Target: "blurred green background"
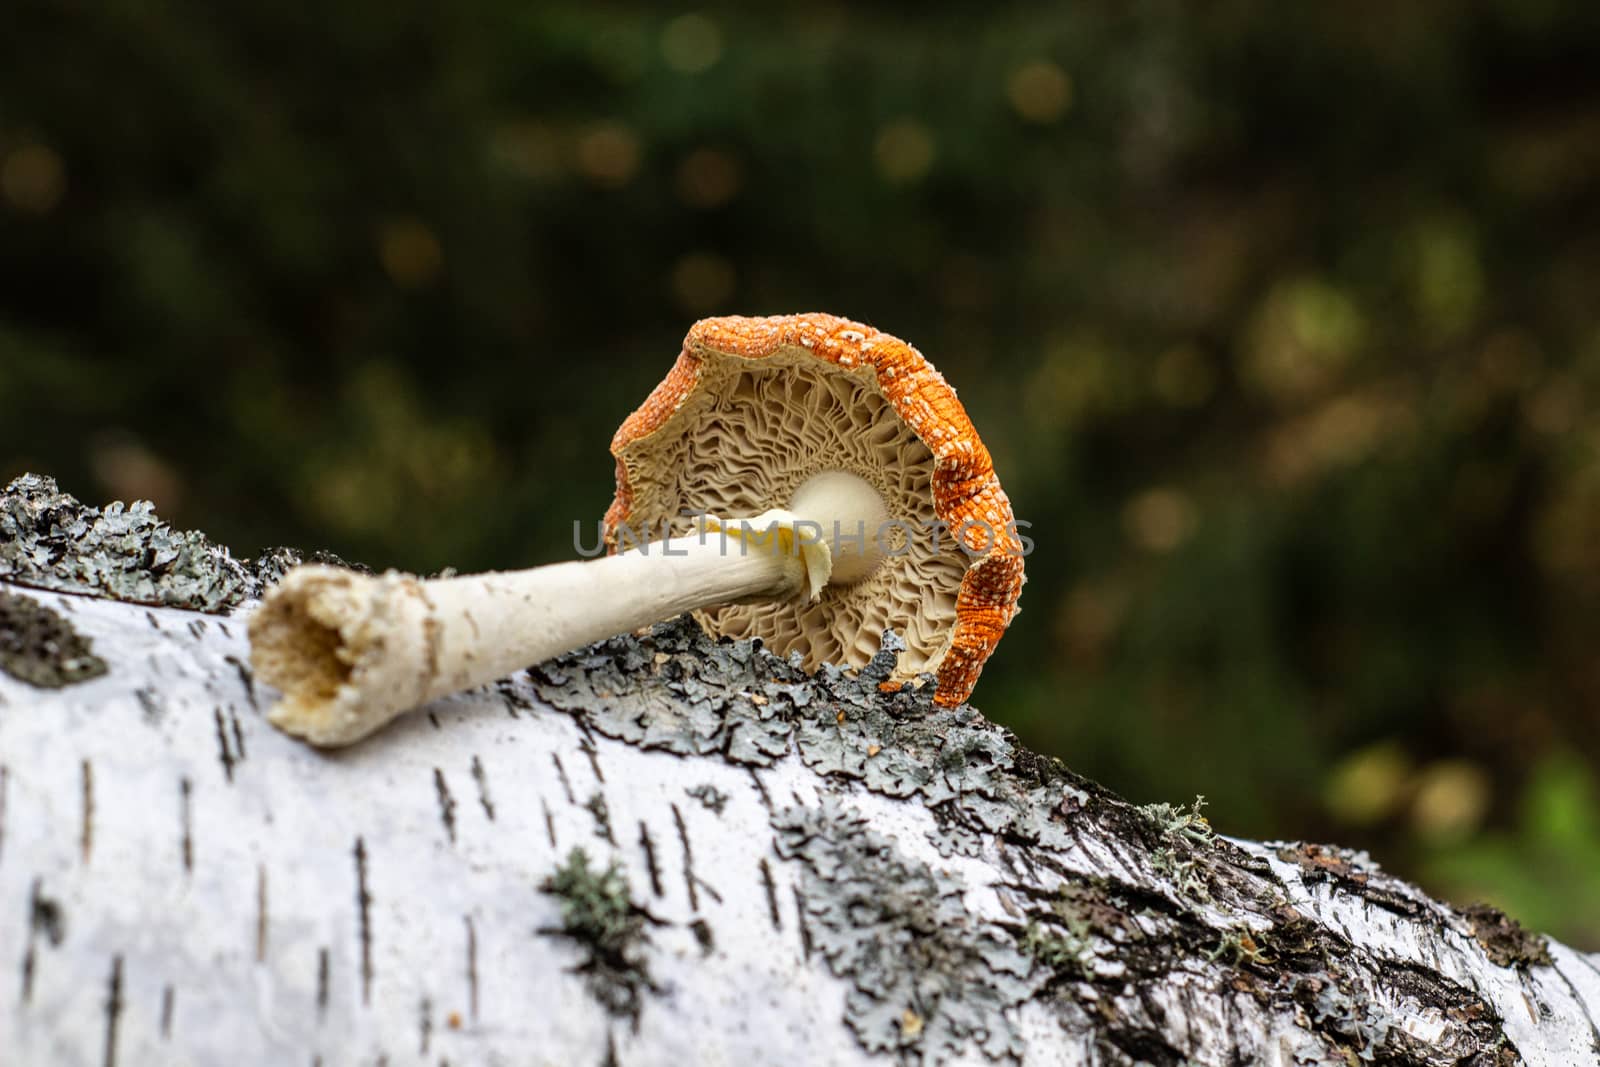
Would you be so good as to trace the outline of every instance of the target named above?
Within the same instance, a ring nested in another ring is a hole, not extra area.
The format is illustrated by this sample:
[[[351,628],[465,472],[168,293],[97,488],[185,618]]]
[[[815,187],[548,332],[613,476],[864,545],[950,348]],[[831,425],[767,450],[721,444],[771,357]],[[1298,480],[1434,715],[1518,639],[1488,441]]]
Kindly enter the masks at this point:
[[[1288,5],[1228,2],[661,8],[637,4],[345,0],[301,9],[269,0],[9,0],[0,37],[0,479],[36,469],[90,502],[140,497],[248,554],[282,542],[413,569],[509,567],[570,557],[573,519],[596,520],[611,498],[610,432],[670,366],[688,323],[707,314],[825,310],[865,319],[918,345],[957,384],[1037,545],[1021,616],[989,667],[975,701],[1033,744],[1138,801],[1208,798],[1214,823],[1229,834],[1340,840],[1461,903],[1483,896],[1581,946],[1600,946],[1600,4],[1535,0]]]

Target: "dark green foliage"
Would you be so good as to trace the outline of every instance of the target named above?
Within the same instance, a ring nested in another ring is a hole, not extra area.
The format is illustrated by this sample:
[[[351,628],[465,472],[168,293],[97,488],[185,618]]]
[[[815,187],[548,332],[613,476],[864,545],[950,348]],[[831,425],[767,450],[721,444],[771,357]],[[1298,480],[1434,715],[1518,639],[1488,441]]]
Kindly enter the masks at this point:
[[[919,345],[959,388],[1036,543],[1022,615],[979,684],[978,705],[1075,769],[1145,802],[1205,794],[1229,832],[1351,841],[1463,900],[1480,893],[1577,943],[1600,944],[1600,835],[1559,815],[1595,791],[1600,739],[1600,300],[1600,7],[1568,0],[1490,0],[1308,9],[1268,3],[711,7],[694,16],[650,5],[345,3],[308,9],[256,0],[229,4],[15,1],[0,35],[0,481],[33,468],[89,499],[153,497],[164,516],[253,554],[269,544],[323,545],[383,568],[502,567],[571,557],[575,518],[588,545],[611,492],[610,432],[668,368],[687,323],[703,314],[821,309],[864,318]],[[768,721],[752,708],[741,737],[762,753]]]

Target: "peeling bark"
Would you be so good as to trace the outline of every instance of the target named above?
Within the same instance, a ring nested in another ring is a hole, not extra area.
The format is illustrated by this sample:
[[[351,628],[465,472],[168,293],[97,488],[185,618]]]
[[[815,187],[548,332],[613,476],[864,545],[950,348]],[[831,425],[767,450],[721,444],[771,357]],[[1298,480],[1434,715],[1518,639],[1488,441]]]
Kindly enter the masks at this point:
[[[883,693],[895,644],[856,677],[826,669],[814,677],[748,643],[712,643],[686,620],[610,641],[429,706],[353,750],[318,753],[268,727],[249,668],[241,606],[209,615],[2,584],[0,591],[51,611],[108,666],[105,674],[46,690],[0,674],[0,1060],[8,1064],[271,1063],[605,1063],[1450,1064],[1600,1064],[1600,959],[1530,934],[1492,909],[1457,911],[1386,875],[1367,856],[1325,846],[1237,841],[1216,834],[1195,809],[1131,805],[1022,746],[972,708],[936,709],[923,689]]]

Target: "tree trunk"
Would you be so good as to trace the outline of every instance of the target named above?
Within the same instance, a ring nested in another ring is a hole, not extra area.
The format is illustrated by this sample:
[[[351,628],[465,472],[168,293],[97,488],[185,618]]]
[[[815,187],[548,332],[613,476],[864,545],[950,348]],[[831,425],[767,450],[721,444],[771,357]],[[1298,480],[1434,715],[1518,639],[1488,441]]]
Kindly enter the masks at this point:
[[[242,608],[208,614],[0,584],[0,779],[0,1064],[548,1064],[975,1063],[1080,1064],[1600,1064],[1600,959],[1533,936],[1489,908],[1457,911],[1384,874],[1365,856],[1332,848],[1224,839],[1194,809],[1130,805],[1036,753],[972,709],[940,710],[920,691],[879,692],[894,646],[857,677],[826,670],[813,678],[750,643],[713,643],[686,620],[609,641],[416,712],[354,749],[320,753],[278,733],[263,718],[272,694],[251,681]]]

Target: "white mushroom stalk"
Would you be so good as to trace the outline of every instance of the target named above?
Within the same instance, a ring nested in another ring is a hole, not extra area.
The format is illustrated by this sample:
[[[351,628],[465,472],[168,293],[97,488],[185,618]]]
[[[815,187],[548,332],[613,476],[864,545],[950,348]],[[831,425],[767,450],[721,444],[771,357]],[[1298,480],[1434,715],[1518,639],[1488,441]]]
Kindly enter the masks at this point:
[[[295,567],[268,595],[249,623],[252,663],[259,679],[280,689],[284,695],[268,716],[273,725],[321,746],[347,745],[369,735],[405,711],[444,696],[493,681],[519,669],[607,637],[710,606],[756,600],[815,599],[828,582],[851,583],[871,573],[881,555],[874,536],[884,519],[884,505],[871,485],[852,475],[829,471],[810,480],[793,496],[793,510],[773,510],[745,520],[704,517],[700,533],[656,541],[595,561],[565,563],[519,571],[426,580],[392,571],[377,577],[319,564]]]

